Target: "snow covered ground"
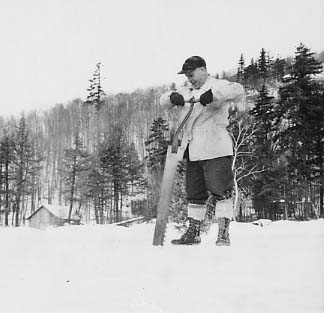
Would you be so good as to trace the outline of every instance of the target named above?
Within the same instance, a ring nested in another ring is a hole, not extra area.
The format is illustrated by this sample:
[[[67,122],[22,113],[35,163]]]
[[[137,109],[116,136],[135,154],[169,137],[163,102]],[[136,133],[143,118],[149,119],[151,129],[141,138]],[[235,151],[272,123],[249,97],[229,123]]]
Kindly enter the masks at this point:
[[[172,312],[176,313],[241,312],[308,312],[324,312],[324,219],[305,222],[279,221],[263,227],[250,224],[231,223],[231,247],[215,247],[217,224],[213,225],[208,235],[203,235],[201,246],[172,246],[168,241],[179,236],[178,232],[170,225],[165,246],[161,247],[152,246],[154,224],[138,224],[128,228],[114,225],[64,227],[42,231],[29,228],[0,228],[0,312],[122,312],[161,313]]]

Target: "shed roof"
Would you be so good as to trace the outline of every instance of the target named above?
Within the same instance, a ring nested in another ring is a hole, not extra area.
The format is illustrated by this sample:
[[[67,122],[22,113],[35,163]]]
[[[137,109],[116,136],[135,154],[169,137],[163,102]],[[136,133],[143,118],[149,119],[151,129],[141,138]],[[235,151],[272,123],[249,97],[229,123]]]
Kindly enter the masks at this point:
[[[29,216],[25,219],[29,219],[42,209],[46,209],[47,210],[52,214],[57,217],[63,219],[67,219],[68,217],[69,211],[69,207],[67,206],[57,205],[53,205],[45,204],[47,205],[42,205]],[[73,210],[72,213],[73,215],[74,211],[76,210]]]

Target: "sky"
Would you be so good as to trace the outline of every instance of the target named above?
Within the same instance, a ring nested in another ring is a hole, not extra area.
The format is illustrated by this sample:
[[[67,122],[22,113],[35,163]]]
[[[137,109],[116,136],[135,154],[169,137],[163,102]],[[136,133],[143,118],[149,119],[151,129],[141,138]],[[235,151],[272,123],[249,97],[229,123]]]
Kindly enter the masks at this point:
[[[86,99],[90,79],[98,62],[102,62],[103,87],[106,93],[130,92],[138,88],[145,88],[162,84],[181,83],[184,79],[183,75],[175,74],[180,70],[185,59],[193,55],[200,55],[206,59],[208,71],[213,74],[236,69],[242,52],[248,64],[252,58],[258,58],[262,47],[274,57],[292,56],[301,41],[314,52],[324,51],[324,0],[270,0],[266,1],[256,0],[106,0],[0,0],[0,86],[1,90],[0,107],[0,116],[7,117],[35,110],[46,110],[58,103],[66,104],[76,98]]]

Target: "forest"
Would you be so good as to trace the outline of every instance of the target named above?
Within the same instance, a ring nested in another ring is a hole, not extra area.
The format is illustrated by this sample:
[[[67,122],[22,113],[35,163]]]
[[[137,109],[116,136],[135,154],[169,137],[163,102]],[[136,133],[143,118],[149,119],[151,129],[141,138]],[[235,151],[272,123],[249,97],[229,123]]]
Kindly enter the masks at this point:
[[[160,86],[107,96],[108,91],[102,89],[102,64],[97,63],[89,83],[87,99],[75,99],[67,104],[60,103],[43,112],[34,111],[16,118],[0,118],[0,225],[17,227],[25,224],[26,216],[36,210],[41,203],[69,205],[69,221],[74,213],[79,215],[83,223],[93,222],[100,224],[117,222],[133,216],[143,216],[148,220],[155,217],[167,147],[177,126],[177,112],[167,113],[160,107],[159,98],[165,90],[176,87],[174,83],[169,86]],[[245,87],[246,97],[242,103],[236,103],[231,106],[229,131],[233,141],[233,158],[232,167],[235,178],[235,211],[237,221],[250,221],[257,218],[306,220],[323,216],[324,170],[323,152],[324,140],[324,79],[323,72],[324,52],[314,53],[301,42],[292,57],[274,59],[263,47],[258,56],[247,63],[242,53],[238,58],[238,67],[235,73],[223,72],[215,77],[241,83]],[[186,204],[183,179],[185,174],[184,164],[179,164],[172,205],[172,218],[176,221],[184,221]]]

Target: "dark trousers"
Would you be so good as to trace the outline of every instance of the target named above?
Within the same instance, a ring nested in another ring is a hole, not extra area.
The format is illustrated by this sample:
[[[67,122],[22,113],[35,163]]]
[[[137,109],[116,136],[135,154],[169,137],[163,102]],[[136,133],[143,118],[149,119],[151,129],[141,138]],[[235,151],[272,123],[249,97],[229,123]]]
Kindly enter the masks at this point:
[[[232,190],[234,185],[232,167],[232,157],[230,156],[221,157],[207,160],[197,161],[189,161],[188,148],[185,155],[186,161],[186,186],[187,200],[191,203],[204,204],[209,197],[209,193],[213,194],[219,197],[223,197],[226,191]]]

